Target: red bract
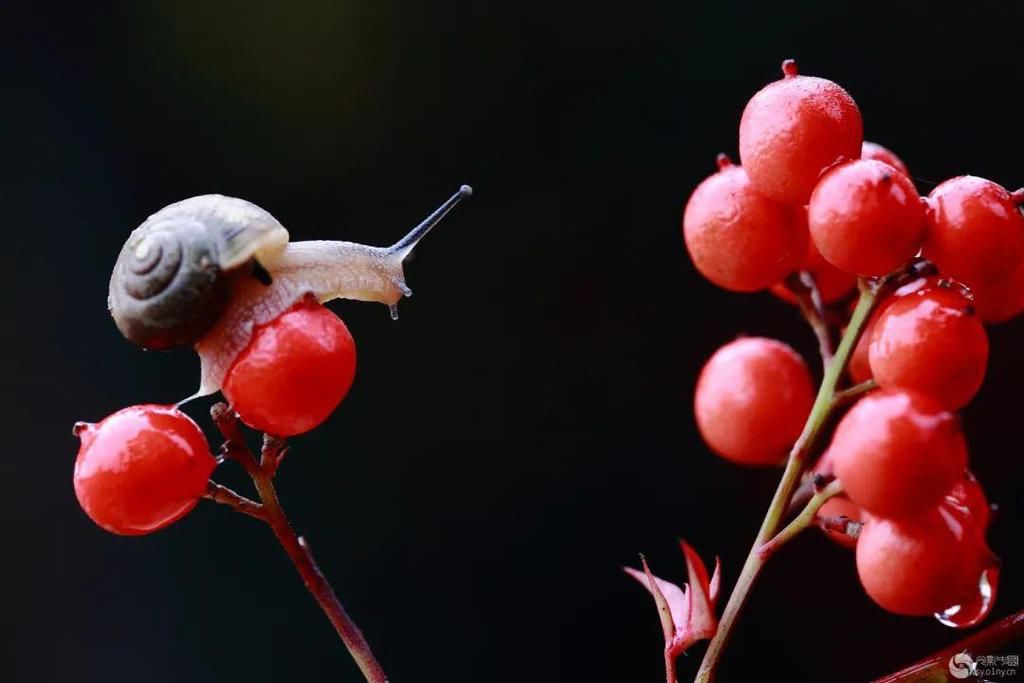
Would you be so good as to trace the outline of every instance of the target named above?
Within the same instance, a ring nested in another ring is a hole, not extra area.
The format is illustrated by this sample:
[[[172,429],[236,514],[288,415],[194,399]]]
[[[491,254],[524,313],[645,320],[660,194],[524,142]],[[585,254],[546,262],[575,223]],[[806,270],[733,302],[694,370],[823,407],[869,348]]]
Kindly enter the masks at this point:
[[[120,410],[96,424],[78,423],[74,432],[82,439],[74,470],[74,486],[79,503],[91,519],[109,532],[125,535],[142,535],[158,530],[180,519],[194,507],[204,492],[216,462],[199,427],[187,416],[173,406],[139,405]]]
[[[910,389],[929,395],[951,410],[960,409],[972,399],[982,384],[988,360],[988,339],[984,328],[970,303],[959,289],[944,285],[932,282],[910,294],[894,298],[880,315],[873,331],[870,346],[870,363],[873,376],[882,387]]]
[[[888,164],[909,178],[910,176],[908,169],[902,160],[890,150],[879,144],[872,142],[864,141],[862,146],[861,159],[873,159]]]
[[[713,638],[717,630],[716,606],[720,583],[720,563],[717,557],[713,575],[709,580],[705,565],[690,545],[684,541],[680,541],[687,567],[688,581],[683,588],[655,576],[650,571],[646,561],[642,559],[643,571],[626,567],[625,571],[643,585],[653,597],[661,617],[666,649],[671,656],[677,656],[700,640]]]
[[[710,447],[721,456],[742,464],[757,465],[777,464],[783,460],[788,449],[800,434],[814,399],[814,390],[809,370],[801,357],[792,348],[776,340],[753,337],[739,339],[722,347],[709,359],[701,373],[695,393],[695,414],[699,430]]]
[[[769,287],[797,268],[805,256],[807,247],[807,234],[801,223],[798,211],[771,201],[753,190],[743,168],[731,164],[722,154],[719,159],[720,170],[700,184],[689,199],[684,212],[683,229],[685,243],[692,260],[701,274],[720,287],[736,291],[755,291]]]
[[[966,447],[957,418],[928,396],[904,391],[877,391],[861,399],[839,423],[829,450],[835,472],[849,498],[870,513],[892,517],[903,517],[920,513],[935,506],[964,473],[967,462]]]
[[[311,298],[307,298],[270,323],[255,330],[249,346],[243,351],[227,374],[223,391],[242,421],[254,428],[278,436],[289,436],[309,431],[327,419],[348,392],[354,379],[356,360],[355,344],[346,326],[338,317]]]
[[[830,80],[797,75],[796,63],[788,59],[783,65],[784,78],[765,87],[753,96],[744,109],[739,130],[740,157],[753,185],[759,192],[776,201],[793,205],[805,205],[822,172],[836,163],[861,157],[862,121],[857,105],[845,90]]]
[[[972,286],[981,285],[1009,277],[1024,262],[1024,219],[1018,209],[1019,201],[1003,187],[991,181],[973,176],[961,176],[943,182],[930,193],[927,200],[928,237],[924,247],[924,256],[936,263],[943,273],[961,280]]]
[[[980,578],[988,556],[987,549],[979,545],[973,530],[968,530],[943,507],[937,507],[921,515],[900,520],[871,517],[863,527],[857,545],[856,559],[859,577],[866,592],[875,602],[888,611],[909,616],[931,615],[971,598],[977,592]]]
[[[864,276],[879,276],[888,274],[907,262],[917,253],[924,238],[924,206],[912,182],[895,168],[876,160],[857,160],[834,167],[821,180],[815,188],[808,206],[808,220],[812,239],[824,258],[839,269]]]

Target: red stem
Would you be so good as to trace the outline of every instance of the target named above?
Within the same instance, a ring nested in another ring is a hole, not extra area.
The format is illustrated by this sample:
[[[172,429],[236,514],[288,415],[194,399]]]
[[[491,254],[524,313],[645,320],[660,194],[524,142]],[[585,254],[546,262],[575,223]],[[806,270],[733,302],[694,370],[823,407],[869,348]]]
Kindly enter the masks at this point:
[[[1003,619],[972,635],[924,658],[902,670],[878,679],[873,683],[924,683],[937,680],[944,681],[949,679],[949,659],[957,653],[965,652],[978,655],[992,652],[1013,641],[1024,637],[1024,610]]]

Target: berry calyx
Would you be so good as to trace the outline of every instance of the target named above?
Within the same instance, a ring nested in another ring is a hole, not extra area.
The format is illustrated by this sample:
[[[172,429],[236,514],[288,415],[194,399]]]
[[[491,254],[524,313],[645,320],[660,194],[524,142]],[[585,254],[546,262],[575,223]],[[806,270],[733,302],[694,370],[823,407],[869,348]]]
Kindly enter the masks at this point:
[[[983,381],[987,365],[989,349],[987,333],[968,299],[954,286],[943,286],[943,280],[928,280],[926,285],[909,294],[894,298],[880,315],[872,334],[869,355],[872,374],[881,387],[911,389],[931,396],[949,410],[958,410],[967,404],[977,392]]]
[[[862,276],[879,276],[888,274],[907,262],[917,253],[925,236],[924,206],[912,182],[895,168],[879,161],[861,159],[837,166],[826,173],[815,188],[808,206],[808,221],[812,239],[824,258],[839,269]]]
[[[120,410],[96,424],[78,423],[74,433],[81,438],[81,444],[74,468],[74,487],[79,503],[89,517],[108,532],[124,535],[139,535],[154,532],[180,519],[192,509],[203,494],[216,463],[201,430],[189,417],[173,406],[137,405]]]
[[[958,419],[933,399],[921,394],[902,391],[883,390],[864,396],[840,421],[829,449],[834,471],[849,498],[870,513],[895,518],[918,514],[936,506],[957,480],[962,479],[967,463],[966,448]]]
[[[874,142],[864,141],[862,145],[861,156],[862,159],[871,159],[885,163],[894,168],[909,178],[910,174],[906,165],[895,153],[883,146]]]
[[[255,429],[278,436],[290,436],[306,432],[324,422],[347,394],[353,382],[356,364],[355,343],[345,324],[335,315],[311,297],[307,297],[270,323],[256,328],[249,343],[228,372],[223,387],[223,393],[243,422]]]
[[[978,591],[978,582],[984,568],[987,550],[946,510],[939,506],[922,515],[899,520],[871,516],[863,527],[857,544],[856,561],[859,577],[866,592],[879,606],[893,613],[910,616],[931,615],[966,600]]]
[[[799,435],[813,403],[814,391],[810,373],[804,361],[792,348],[776,340],[752,337],[739,339],[720,348],[708,361],[701,372],[695,394],[695,414],[699,430],[707,444],[720,456],[741,464],[756,465],[778,464],[784,459],[789,448]]]
[[[726,289],[743,292],[757,291],[774,285],[795,269],[805,257],[807,249],[807,233],[796,210],[769,200],[753,189],[743,168],[733,165],[723,154],[718,159],[719,171],[702,182],[690,197],[683,215],[683,231],[686,247],[697,269],[710,281]]]
[[[973,287],[1009,277],[1024,261],[1024,220],[1018,208],[1019,204],[1013,195],[997,183],[974,176],[960,176],[941,183],[927,197],[928,236],[922,254],[937,265],[942,273],[958,279]]]
[[[795,62],[788,60],[783,64],[784,78],[766,86],[752,97],[744,109],[739,130],[739,144],[741,161],[757,191],[778,202],[793,205],[805,205],[822,172],[836,163],[861,157],[862,121],[856,103],[844,89],[830,80],[798,75]]]

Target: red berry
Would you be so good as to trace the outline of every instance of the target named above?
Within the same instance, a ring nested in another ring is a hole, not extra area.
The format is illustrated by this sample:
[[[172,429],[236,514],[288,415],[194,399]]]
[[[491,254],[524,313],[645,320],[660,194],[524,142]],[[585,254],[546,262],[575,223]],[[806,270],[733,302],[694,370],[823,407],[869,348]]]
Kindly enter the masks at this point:
[[[707,279],[719,286],[734,291],[749,292],[766,288],[778,282],[797,267],[807,252],[807,234],[795,210],[771,201],[753,190],[743,169],[730,163],[724,155],[719,160],[720,170],[702,182],[693,193],[686,206],[683,219],[683,229],[685,244],[696,267]]]
[[[928,236],[924,246],[924,256],[934,262],[942,272],[974,286],[1007,278],[1024,262],[1024,219],[1018,209],[1018,202],[1007,190],[992,181],[972,176],[961,176],[943,182],[930,193],[927,200]]]
[[[873,376],[882,387],[915,390],[933,397],[949,410],[958,410],[968,403],[978,391],[984,378],[988,357],[988,340],[984,327],[970,304],[959,290],[931,283],[908,295],[895,298],[880,315],[873,332],[870,347],[870,363]]]
[[[981,485],[968,471],[963,478],[957,481],[947,494],[941,504],[970,526],[974,527],[983,538],[989,524],[991,512],[989,503]]]
[[[200,429],[189,417],[173,406],[137,405],[114,413],[97,424],[78,423],[74,432],[82,439],[74,470],[74,486],[79,503],[90,518],[106,530],[121,535],[139,535],[154,532],[180,519],[194,507],[204,492],[216,462]]]
[[[256,329],[250,343],[235,361],[224,382],[223,392],[244,423],[255,429],[278,436],[291,436],[308,431],[325,421],[347,394],[354,379],[356,356],[354,340],[343,322],[311,297],[307,297],[273,321]]]
[[[870,513],[894,518],[917,514],[934,507],[958,480],[963,477],[967,462],[966,447],[957,418],[929,397],[911,392],[881,390],[865,396],[840,421],[829,450],[835,472],[849,498]]]
[[[910,174],[908,169],[902,160],[890,150],[874,142],[865,141],[862,146],[861,159],[873,159],[888,164],[909,178]]]
[[[1009,275],[999,280],[983,283],[976,283],[971,286],[971,290],[974,296],[974,305],[980,319],[986,323],[998,323],[1007,321],[1024,312],[1024,262]]]
[[[798,266],[798,270],[808,272],[814,277],[815,283],[824,303],[834,303],[842,299],[851,292],[856,285],[856,276],[838,269],[833,266],[824,259],[814,244],[812,240],[808,239],[807,253],[802,263]],[[783,284],[777,284],[771,288],[771,292],[781,299],[790,303],[796,303],[796,298],[790,290]],[[803,222],[806,226],[806,210],[799,210]]]
[[[720,348],[705,365],[698,380],[695,396],[695,413],[698,427],[704,439],[713,450],[723,457],[742,464],[759,465],[777,464],[785,458],[788,449],[799,435],[813,403],[814,391],[809,370],[801,357],[790,347],[776,340],[754,337],[738,339]]]
[[[758,192],[776,201],[793,205],[805,205],[822,172],[836,163],[861,157],[862,121],[857,105],[847,92],[835,83],[825,79],[797,75],[795,63],[788,59],[783,65],[784,78],[768,85],[753,96],[743,112],[739,133],[740,158]]]
[[[851,382],[855,384],[865,382],[873,378],[870,366],[869,355],[870,341],[878,316],[877,310],[868,320],[863,329],[860,337],[849,358],[847,369]]]
[[[969,533],[942,507],[931,510],[922,515],[899,520],[871,517],[862,529],[857,545],[856,558],[858,573],[865,591],[878,605],[893,613],[911,616],[930,615],[957,604],[977,591],[982,568],[982,549],[973,535]]]
[[[866,516],[861,508],[844,496],[835,496],[826,501],[819,510],[817,514],[818,517],[845,517],[854,522],[863,522]],[[855,548],[858,539],[837,531],[825,530],[826,536],[839,544],[849,548]]]
[[[865,276],[884,276],[909,261],[919,250],[925,231],[924,217],[925,208],[912,182],[904,175],[889,165],[873,160],[857,160],[840,165],[828,171],[815,188],[808,207],[808,220],[812,239],[825,259],[841,270]]]

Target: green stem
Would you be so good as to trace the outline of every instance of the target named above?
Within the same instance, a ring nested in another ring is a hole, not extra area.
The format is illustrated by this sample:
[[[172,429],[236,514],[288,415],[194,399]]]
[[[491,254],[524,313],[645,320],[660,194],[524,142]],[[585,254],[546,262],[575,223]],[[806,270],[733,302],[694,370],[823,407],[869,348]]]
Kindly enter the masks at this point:
[[[767,559],[761,552],[762,547],[771,540],[778,530],[791,498],[806,464],[814,450],[818,438],[836,406],[836,387],[844,369],[876,302],[879,286],[863,279],[859,283],[860,297],[833,359],[828,365],[802,434],[793,446],[782,477],[720,620],[718,631],[710,643],[695,679],[695,683],[711,683],[715,678],[719,664],[750,591]]]
[[[813,525],[818,511],[829,499],[842,492],[842,485],[838,480],[834,480],[815,494],[805,506],[803,510],[787,525],[759,549],[759,553],[765,560],[773,554],[783,545],[801,532]]]

